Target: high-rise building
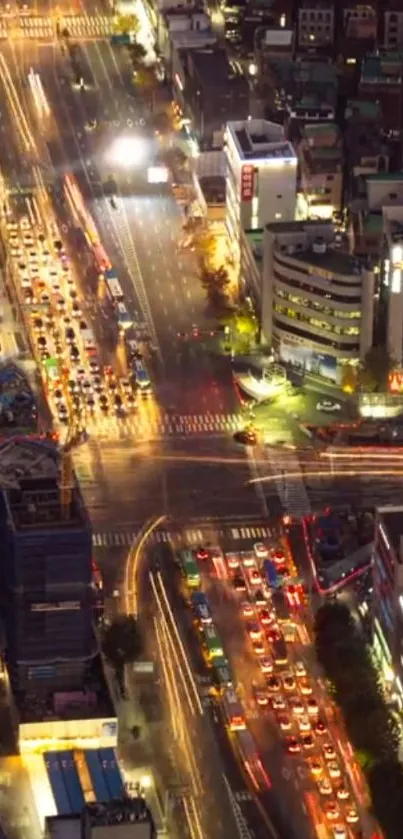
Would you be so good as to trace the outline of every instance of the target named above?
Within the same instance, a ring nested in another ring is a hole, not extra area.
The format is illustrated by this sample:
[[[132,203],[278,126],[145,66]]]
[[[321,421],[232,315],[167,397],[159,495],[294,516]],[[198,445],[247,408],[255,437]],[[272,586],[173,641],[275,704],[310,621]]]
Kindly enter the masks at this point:
[[[283,127],[278,124],[259,119],[227,123],[225,148],[227,171],[226,196],[226,219],[230,241],[234,243],[239,242],[241,231],[259,229],[272,222],[289,222],[295,219],[296,197],[297,159],[292,144],[285,139]]]
[[[390,693],[395,699],[399,707],[403,707],[403,507],[383,507],[377,509],[376,515],[373,560],[372,564],[373,578],[372,621],[374,651],[390,689]]]
[[[7,663],[14,690],[24,692],[37,689],[71,689],[81,684],[88,665],[97,652],[93,623],[94,592],[92,586],[92,534],[89,520],[78,485],[73,479],[68,506],[63,508],[60,487],[60,453],[51,443],[26,439],[12,440],[0,449],[0,536],[3,546],[0,563],[1,603],[5,626]]]
[[[261,285],[261,327],[264,340],[273,347],[282,361],[298,364],[309,371],[320,373],[337,381],[341,381],[345,365],[357,365],[372,345],[373,321],[374,277],[362,264],[334,246],[334,228],[330,222],[305,222],[266,224],[263,241],[263,267]]]

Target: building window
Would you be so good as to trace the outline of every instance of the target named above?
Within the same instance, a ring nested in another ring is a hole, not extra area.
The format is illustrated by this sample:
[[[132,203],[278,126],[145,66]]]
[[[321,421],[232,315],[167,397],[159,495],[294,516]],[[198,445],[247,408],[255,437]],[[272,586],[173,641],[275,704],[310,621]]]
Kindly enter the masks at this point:
[[[397,199],[398,196],[396,192],[391,192],[389,193],[389,197],[392,201],[393,200]]]
[[[389,23],[397,23],[398,18],[396,13],[390,13],[388,17],[389,19]]]
[[[279,200],[282,199],[282,195],[281,194],[277,194],[276,198]]]

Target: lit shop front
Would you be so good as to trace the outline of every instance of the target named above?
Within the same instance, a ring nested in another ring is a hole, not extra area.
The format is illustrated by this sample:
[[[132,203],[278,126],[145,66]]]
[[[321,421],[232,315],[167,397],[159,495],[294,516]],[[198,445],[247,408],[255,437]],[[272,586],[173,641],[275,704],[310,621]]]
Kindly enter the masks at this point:
[[[116,716],[107,718],[75,719],[59,719],[49,718],[39,722],[22,722],[19,726],[19,746],[21,754],[28,754],[34,752],[40,752],[85,749],[116,748],[118,728]]]

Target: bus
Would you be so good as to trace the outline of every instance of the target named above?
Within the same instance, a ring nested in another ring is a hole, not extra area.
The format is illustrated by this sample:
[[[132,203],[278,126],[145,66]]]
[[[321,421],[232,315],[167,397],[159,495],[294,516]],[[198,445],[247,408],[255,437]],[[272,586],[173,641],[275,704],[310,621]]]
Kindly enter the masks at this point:
[[[212,666],[214,681],[219,691],[222,692],[233,685],[232,676],[229,663],[225,656],[221,656],[213,659]]]
[[[192,555],[191,551],[185,550],[180,553],[180,563],[187,583],[190,588],[199,588],[201,580],[200,579],[200,575],[197,564]]]
[[[227,723],[231,731],[237,731],[246,729],[246,725],[244,713],[242,706],[233,688],[228,688],[223,692],[222,705]]]
[[[212,624],[208,624],[203,627],[203,633],[204,641],[207,652],[207,656],[210,661],[218,657],[222,657],[224,654],[224,652],[221,640],[215,628]]]
[[[142,359],[135,359],[134,364],[133,371],[135,379],[140,391],[145,394],[149,393],[151,390],[151,382],[148,374],[147,369]]]
[[[208,600],[206,596],[203,592],[193,592],[191,599],[191,603],[197,619],[202,625],[207,624],[211,624],[212,620],[211,612],[210,607]]]
[[[105,283],[108,294],[113,304],[124,303],[124,296],[119,282],[113,269],[111,269],[106,271],[105,276]]]

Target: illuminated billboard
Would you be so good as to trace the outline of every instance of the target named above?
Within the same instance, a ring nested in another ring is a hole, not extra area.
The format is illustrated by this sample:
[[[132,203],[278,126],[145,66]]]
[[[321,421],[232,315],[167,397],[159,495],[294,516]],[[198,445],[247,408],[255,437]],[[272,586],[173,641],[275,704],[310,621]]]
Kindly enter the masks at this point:
[[[254,169],[253,165],[248,164],[242,166],[241,177],[241,201],[252,201],[254,190]]]

